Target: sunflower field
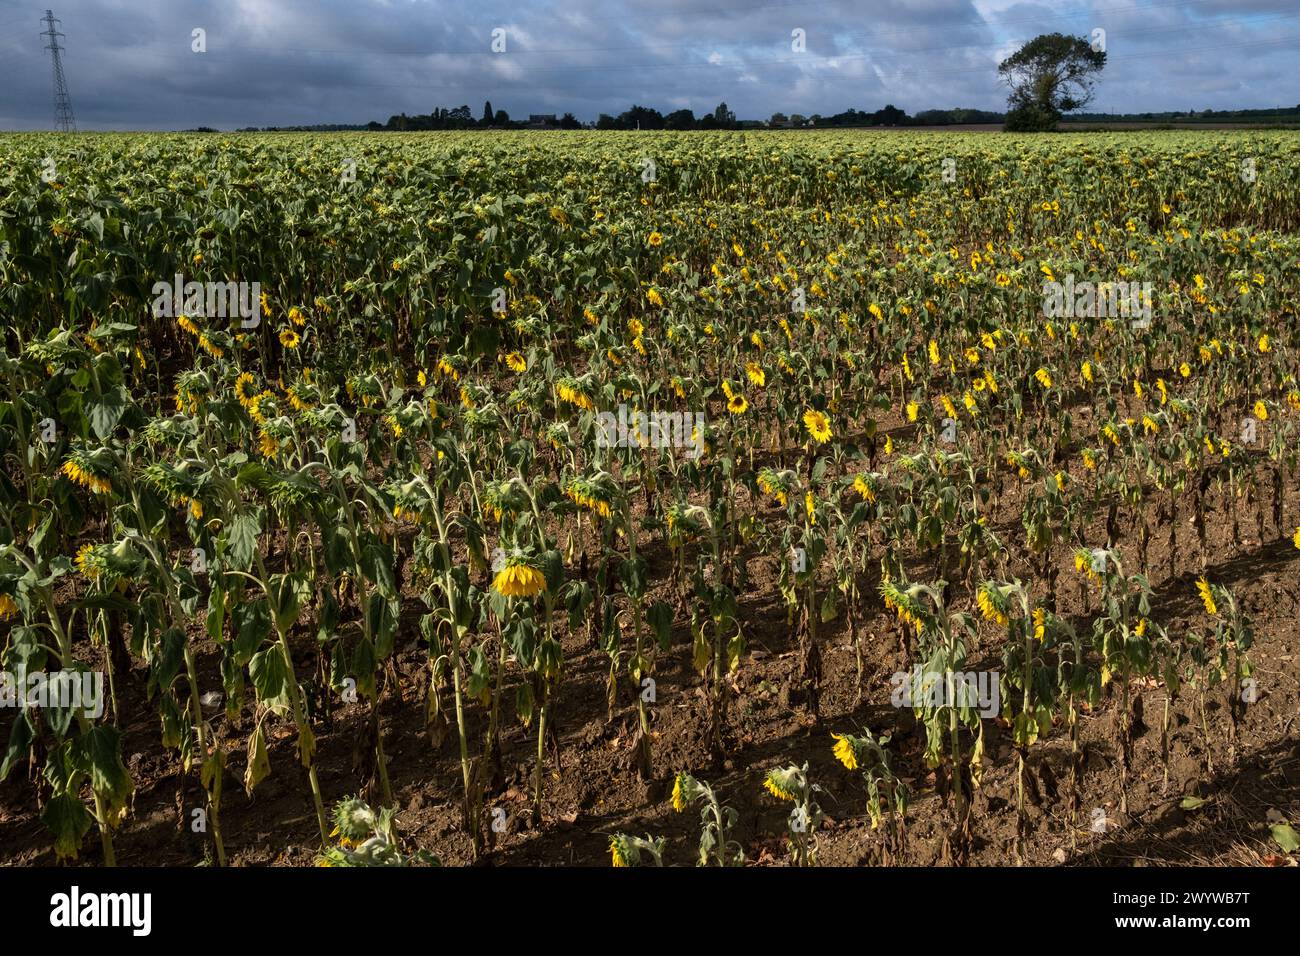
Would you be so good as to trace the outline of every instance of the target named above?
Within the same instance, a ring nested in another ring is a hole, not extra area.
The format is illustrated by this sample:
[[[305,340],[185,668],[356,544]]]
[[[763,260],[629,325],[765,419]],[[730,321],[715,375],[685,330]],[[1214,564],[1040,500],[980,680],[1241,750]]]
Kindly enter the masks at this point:
[[[1133,862],[1295,865],[1300,844],[1300,583],[1300,139],[1288,132],[1152,132],[1016,136],[973,133],[822,133],[0,134],[0,665],[0,859],[7,863],[385,865],[957,865]]]

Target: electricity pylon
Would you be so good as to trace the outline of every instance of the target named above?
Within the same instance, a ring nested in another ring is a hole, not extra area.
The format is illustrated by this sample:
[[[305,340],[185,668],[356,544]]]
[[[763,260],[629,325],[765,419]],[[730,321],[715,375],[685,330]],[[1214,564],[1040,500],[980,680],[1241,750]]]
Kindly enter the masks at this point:
[[[47,9],[43,22],[47,24],[47,30],[40,35],[47,37],[50,43],[44,48],[52,52],[56,127],[65,132],[75,131],[75,121],[62,65],[60,53],[63,48],[59,46],[57,38],[66,35],[55,30],[55,25],[62,22],[54,18],[52,11]]]

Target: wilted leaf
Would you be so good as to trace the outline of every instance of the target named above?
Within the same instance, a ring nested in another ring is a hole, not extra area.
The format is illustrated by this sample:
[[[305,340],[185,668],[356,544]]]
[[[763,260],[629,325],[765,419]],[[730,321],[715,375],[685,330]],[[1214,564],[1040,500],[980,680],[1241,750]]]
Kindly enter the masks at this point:
[[[260,723],[249,740],[247,765],[244,777],[244,785],[247,793],[251,796],[258,783],[269,775],[271,769],[262,727]]]

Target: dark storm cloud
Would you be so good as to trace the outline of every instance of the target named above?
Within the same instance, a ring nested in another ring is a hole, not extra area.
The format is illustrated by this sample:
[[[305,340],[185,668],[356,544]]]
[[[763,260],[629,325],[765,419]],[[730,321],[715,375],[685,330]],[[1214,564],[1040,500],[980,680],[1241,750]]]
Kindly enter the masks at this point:
[[[1294,69],[1300,47],[1300,10],[1292,0],[1100,0],[1070,3],[1005,0],[601,0],[453,2],[434,0],[50,0],[66,34],[65,68],[79,125],[83,129],[221,127],[357,122],[465,103],[478,116],[486,99],[517,117],[532,112],[573,112],[585,120],[638,103],[664,110],[687,107],[701,114],[724,100],[743,118],[765,118],[773,112],[830,113],[853,107],[871,110],[890,102],[906,110],[958,106],[998,109],[1005,101],[995,64],[1022,42],[1041,32],[1106,30],[1109,59],[1096,106],[1115,110],[1212,109],[1300,104],[1300,81]],[[50,63],[39,35],[45,4],[0,0],[0,128],[49,128],[52,118]],[[192,53],[192,30],[206,30],[207,53]],[[493,29],[505,30],[506,53],[491,52]],[[791,49],[794,30],[803,31],[805,50]]]

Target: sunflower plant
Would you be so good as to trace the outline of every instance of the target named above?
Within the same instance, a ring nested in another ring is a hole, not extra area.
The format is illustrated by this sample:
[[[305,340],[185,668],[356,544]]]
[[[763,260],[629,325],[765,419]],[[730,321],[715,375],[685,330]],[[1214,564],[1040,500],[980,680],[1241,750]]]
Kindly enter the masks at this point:
[[[833,733],[833,755],[847,770],[860,772],[867,789],[867,809],[872,829],[877,831],[883,822],[885,837],[880,856],[881,861],[885,866],[902,857],[906,848],[906,817],[910,791],[905,781],[898,776],[892,768],[888,748],[890,735],[875,736],[868,728],[863,728],[861,735]]]
[[[817,865],[817,846],[816,831],[824,817],[815,795],[823,790],[808,780],[808,764],[800,766],[794,764],[769,770],[764,780],[764,789],[778,800],[790,802],[794,805],[787,818],[787,846],[791,855],[791,865],[800,867]]]
[[[701,833],[698,848],[698,866],[744,866],[745,854],[740,843],[733,836],[740,816],[735,809],[721,803],[713,787],[685,772],[677,772],[670,802],[675,811],[684,812],[691,804],[700,803]]]

